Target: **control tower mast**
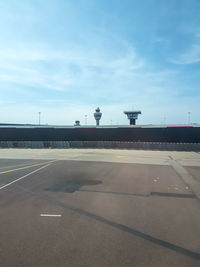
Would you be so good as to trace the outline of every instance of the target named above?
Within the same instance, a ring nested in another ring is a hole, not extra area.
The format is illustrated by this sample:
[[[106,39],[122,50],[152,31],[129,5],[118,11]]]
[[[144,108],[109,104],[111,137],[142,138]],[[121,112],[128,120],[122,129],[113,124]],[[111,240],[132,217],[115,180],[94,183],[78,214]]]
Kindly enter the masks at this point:
[[[137,118],[138,120],[138,115],[141,114],[141,111],[124,111],[124,115],[125,113],[130,121],[130,125],[135,125],[136,123]]]
[[[96,121],[96,126],[99,126],[99,122],[101,118],[102,114],[100,111],[99,106],[96,110],[95,114],[94,112],[94,117]]]

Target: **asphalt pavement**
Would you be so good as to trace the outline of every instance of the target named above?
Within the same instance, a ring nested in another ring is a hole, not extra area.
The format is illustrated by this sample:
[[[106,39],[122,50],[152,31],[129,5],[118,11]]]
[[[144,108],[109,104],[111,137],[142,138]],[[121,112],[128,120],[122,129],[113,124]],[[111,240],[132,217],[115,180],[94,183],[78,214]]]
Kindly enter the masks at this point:
[[[135,152],[134,156],[128,152],[122,151],[113,152],[115,157],[104,151],[86,151],[84,156],[83,150],[77,154],[63,149],[57,158],[52,150],[49,150],[50,157],[26,156],[22,159],[22,150],[9,151],[5,157],[1,156],[0,163],[0,267],[7,267],[39,266],[43,267],[84,266],[160,266],[177,266],[186,267],[200,266],[200,201],[196,194],[186,182],[170,161],[175,159],[177,164],[189,161],[188,165],[181,165],[190,178],[197,181],[200,173],[200,167],[197,163],[200,158],[198,154],[170,154],[171,159],[168,154],[149,154],[145,152]],[[27,150],[29,154],[35,155],[44,152]],[[49,154],[46,149],[44,155]],[[15,155],[20,152],[20,156]],[[73,160],[69,158],[73,156]]]

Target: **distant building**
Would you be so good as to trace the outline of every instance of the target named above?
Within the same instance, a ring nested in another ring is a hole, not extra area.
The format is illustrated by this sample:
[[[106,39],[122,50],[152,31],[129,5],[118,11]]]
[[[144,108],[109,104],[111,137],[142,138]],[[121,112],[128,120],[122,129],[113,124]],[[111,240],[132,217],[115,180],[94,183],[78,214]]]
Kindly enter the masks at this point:
[[[80,126],[80,121],[78,120],[76,120],[74,126]]]
[[[137,118],[138,120],[138,115],[141,114],[141,111],[124,111],[124,115],[125,113],[130,121],[130,125],[135,125],[136,123]]]

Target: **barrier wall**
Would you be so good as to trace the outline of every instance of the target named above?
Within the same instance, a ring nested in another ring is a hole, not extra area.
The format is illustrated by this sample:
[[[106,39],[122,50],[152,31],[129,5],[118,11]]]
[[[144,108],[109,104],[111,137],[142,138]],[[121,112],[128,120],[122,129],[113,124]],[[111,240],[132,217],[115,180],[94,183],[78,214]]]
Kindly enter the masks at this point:
[[[24,128],[7,128],[0,127],[0,141],[66,141],[108,141],[141,142],[153,142],[176,143],[200,143],[200,127],[174,127],[152,128],[131,128],[127,127],[105,128],[66,128]]]
[[[176,151],[200,151],[200,143],[167,143],[145,142],[129,142],[107,141],[42,141],[0,141],[0,148],[36,148],[34,149],[43,148],[94,148],[117,149],[127,149],[150,150],[155,150]]]

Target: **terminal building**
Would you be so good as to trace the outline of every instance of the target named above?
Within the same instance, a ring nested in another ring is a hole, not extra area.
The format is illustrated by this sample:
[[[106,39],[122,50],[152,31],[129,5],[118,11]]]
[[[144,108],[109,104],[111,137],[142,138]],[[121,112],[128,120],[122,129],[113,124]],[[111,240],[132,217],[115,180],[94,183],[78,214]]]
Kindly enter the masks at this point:
[[[172,125],[168,124],[154,125],[151,124],[147,125],[136,125],[136,121],[141,113],[139,110],[123,111],[129,120],[129,125],[101,125],[100,123],[103,115],[99,107],[94,111],[94,118],[96,122],[96,125],[82,125],[79,119],[76,120],[74,125],[66,126],[68,125],[53,125],[31,124],[12,124],[0,123],[0,146],[5,147],[7,146],[7,141],[12,142],[17,142],[32,141],[36,142],[40,141],[45,142],[75,142],[79,141],[84,142],[92,141],[109,142],[145,142],[168,143],[196,143],[200,144],[200,124],[192,124]]]

